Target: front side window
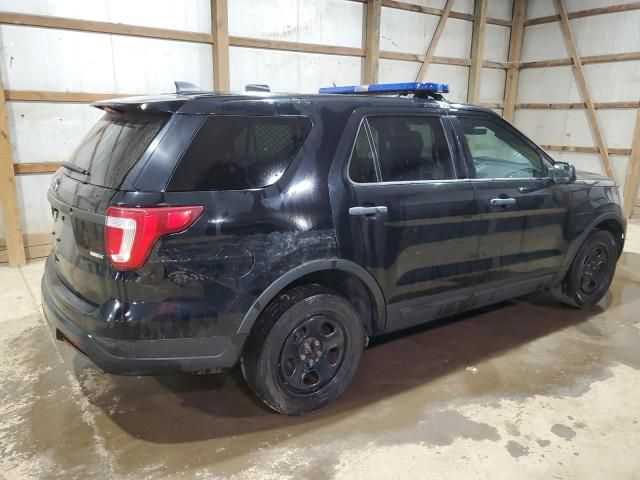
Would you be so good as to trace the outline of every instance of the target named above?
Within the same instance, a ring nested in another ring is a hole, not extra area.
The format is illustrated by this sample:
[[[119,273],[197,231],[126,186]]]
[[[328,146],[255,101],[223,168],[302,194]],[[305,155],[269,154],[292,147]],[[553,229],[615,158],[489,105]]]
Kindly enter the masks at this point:
[[[249,116],[220,116],[208,117],[187,149],[170,182],[168,189],[172,191],[207,190],[233,190],[265,187],[274,184],[284,173],[304,142],[311,128],[311,122],[307,117]]]
[[[468,145],[476,172],[476,178],[539,178],[547,176],[547,168],[539,154],[525,142],[514,132],[498,123],[488,119],[468,117],[458,117],[458,121],[462,127],[466,141]]]
[[[441,180],[454,178],[451,156],[442,125],[438,117],[422,116],[375,116],[367,118],[380,166],[381,178],[383,182],[432,180]]]

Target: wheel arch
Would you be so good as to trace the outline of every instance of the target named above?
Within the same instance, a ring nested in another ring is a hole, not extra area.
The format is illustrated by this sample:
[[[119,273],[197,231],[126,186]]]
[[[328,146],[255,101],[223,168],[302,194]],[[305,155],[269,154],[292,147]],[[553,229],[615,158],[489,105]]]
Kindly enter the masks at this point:
[[[626,222],[622,216],[613,212],[607,212],[593,219],[584,230],[570,245],[567,253],[566,260],[562,268],[555,278],[556,281],[560,281],[564,278],[572,263],[579,249],[591,232],[598,228],[610,231],[614,236],[618,244],[619,255],[621,254],[624,244],[624,240],[626,229]]]
[[[381,288],[371,274],[362,267],[350,261],[342,259],[324,259],[307,262],[293,269],[278,278],[267,287],[254,302],[243,318],[238,329],[237,334],[249,334],[260,315],[270,302],[281,292],[297,284],[304,283],[306,278],[310,282],[323,275],[327,278],[335,278],[336,275],[354,279],[362,285],[369,296],[372,311],[371,320],[363,319],[368,334],[382,331],[386,321],[386,303]],[[346,298],[353,304],[354,298]],[[331,289],[333,285],[325,285]]]

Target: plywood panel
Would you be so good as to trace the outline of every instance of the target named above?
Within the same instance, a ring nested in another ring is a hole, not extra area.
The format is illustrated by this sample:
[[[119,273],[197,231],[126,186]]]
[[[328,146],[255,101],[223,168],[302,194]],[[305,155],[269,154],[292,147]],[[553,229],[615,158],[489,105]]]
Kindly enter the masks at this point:
[[[553,0],[530,0],[527,5],[526,19],[542,17],[557,14],[553,4]]]
[[[242,91],[247,83],[261,83],[269,84],[272,91],[280,91],[316,93],[321,86],[359,84],[364,59],[357,57],[288,52],[235,47],[231,47],[230,54],[231,89]]]
[[[333,45],[356,47],[362,47],[364,4],[339,0],[324,0],[320,2],[313,0],[277,0],[257,2],[253,0],[229,0],[229,35]]]
[[[640,97],[640,61],[627,61],[629,62],[604,63],[584,65],[585,76],[589,85],[594,102],[637,101]],[[640,43],[638,47],[640,50]]]
[[[78,19],[130,24],[134,25],[183,30],[188,31],[207,33],[211,32],[209,17],[201,13],[208,11],[208,0],[138,0],[134,1],[122,0],[0,0],[0,10],[10,12],[55,16]]]
[[[424,54],[433,35],[437,26],[439,16],[406,11],[392,8],[382,7],[381,14],[380,37],[380,46],[381,50],[405,53]],[[447,26],[441,40],[442,45],[446,42],[445,38],[446,34]],[[452,18],[448,22],[453,22]],[[436,53],[438,56],[443,54]]]
[[[446,2],[446,0],[404,0],[405,2],[410,4],[441,9],[443,9]],[[469,14],[473,13],[473,0],[455,0],[453,7],[453,11],[461,13]]]
[[[564,58],[569,58],[570,55],[565,46],[559,22],[554,22],[538,25],[530,26],[525,28],[521,57],[522,62],[537,61]],[[529,1],[528,5],[536,4],[536,1]]]
[[[443,56],[468,59],[471,54],[471,42],[473,26],[472,22],[453,18],[449,18],[447,22],[435,52],[435,56]]]
[[[178,80],[189,81],[206,90],[213,89],[212,45],[119,36],[113,36],[112,40],[115,86],[115,91],[125,92],[158,93],[174,92],[175,88],[173,81]]]
[[[515,114],[515,124],[539,144],[550,145],[582,146],[593,147],[594,143],[586,116],[585,110],[517,110]],[[614,110],[598,110],[597,114],[603,133],[607,147],[612,148],[629,148],[632,140],[635,115],[635,109],[618,109]]]
[[[513,4],[513,0],[489,0],[487,10],[487,17],[499,18],[511,21],[512,17]]]
[[[99,110],[84,104],[62,104],[31,102],[9,102],[7,108],[15,163],[61,162],[67,160],[85,134],[103,113]]]
[[[47,191],[51,182],[52,174],[40,174],[36,175],[21,175],[16,177],[16,184],[18,195],[18,200],[20,207],[20,216],[24,234],[39,234],[51,231],[51,211],[46,198]]]
[[[638,1],[636,0],[565,0],[567,11],[571,12],[590,9],[599,8],[610,6],[621,5]]]
[[[508,59],[508,55],[510,34],[511,28],[497,25],[487,24],[485,31],[485,39],[484,60],[500,62],[506,62]]]
[[[4,62],[2,71],[5,89],[68,91],[103,92],[115,92],[114,72],[112,65],[112,52],[110,35],[5,25],[0,27],[4,54],[0,60]]]
[[[533,69],[524,69],[519,71],[519,84],[517,94],[517,103],[557,103],[580,102],[582,101],[572,70],[571,66],[563,66],[561,67],[556,67]]]
[[[577,19],[570,21],[571,27],[580,55],[584,56],[631,52],[637,52],[640,48],[640,10],[593,16]]]
[[[480,102],[502,101],[504,97],[504,93],[506,76],[506,71],[497,69],[483,68],[481,73],[480,94]]]

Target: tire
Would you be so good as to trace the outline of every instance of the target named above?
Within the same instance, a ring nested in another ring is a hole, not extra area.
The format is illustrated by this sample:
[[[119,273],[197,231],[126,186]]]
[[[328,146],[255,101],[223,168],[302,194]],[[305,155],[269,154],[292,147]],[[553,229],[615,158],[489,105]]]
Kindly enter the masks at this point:
[[[247,384],[264,403],[277,412],[288,415],[300,415],[317,409],[334,400],[344,392],[353,380],[364,349],[365,334],[362,322],[353,306],[345,299],[325,287],[314,285],[307,285],[294,288],[278,296],[265,310],[258,319],[249,337],[241,358],[241,367]]]
[[[614,276],[618,254],[616,241],[612,234],[605,230],[597,229],[591,232],[577,253],[565,278],[555,291],[556,298],[566,304],[579,308],[588,308],[598,303],[608,291]]]

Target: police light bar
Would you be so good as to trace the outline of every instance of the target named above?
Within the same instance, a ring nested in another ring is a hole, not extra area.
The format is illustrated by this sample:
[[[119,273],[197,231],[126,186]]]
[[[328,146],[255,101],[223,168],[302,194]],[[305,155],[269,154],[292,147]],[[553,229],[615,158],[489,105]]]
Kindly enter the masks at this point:
[[[411,94],[434,94],[449,93],[449,84],[429,82],[402,82],[400,83],[392,83],[348,86],[332,87],[324,87],[319,89],[319,94]]]

